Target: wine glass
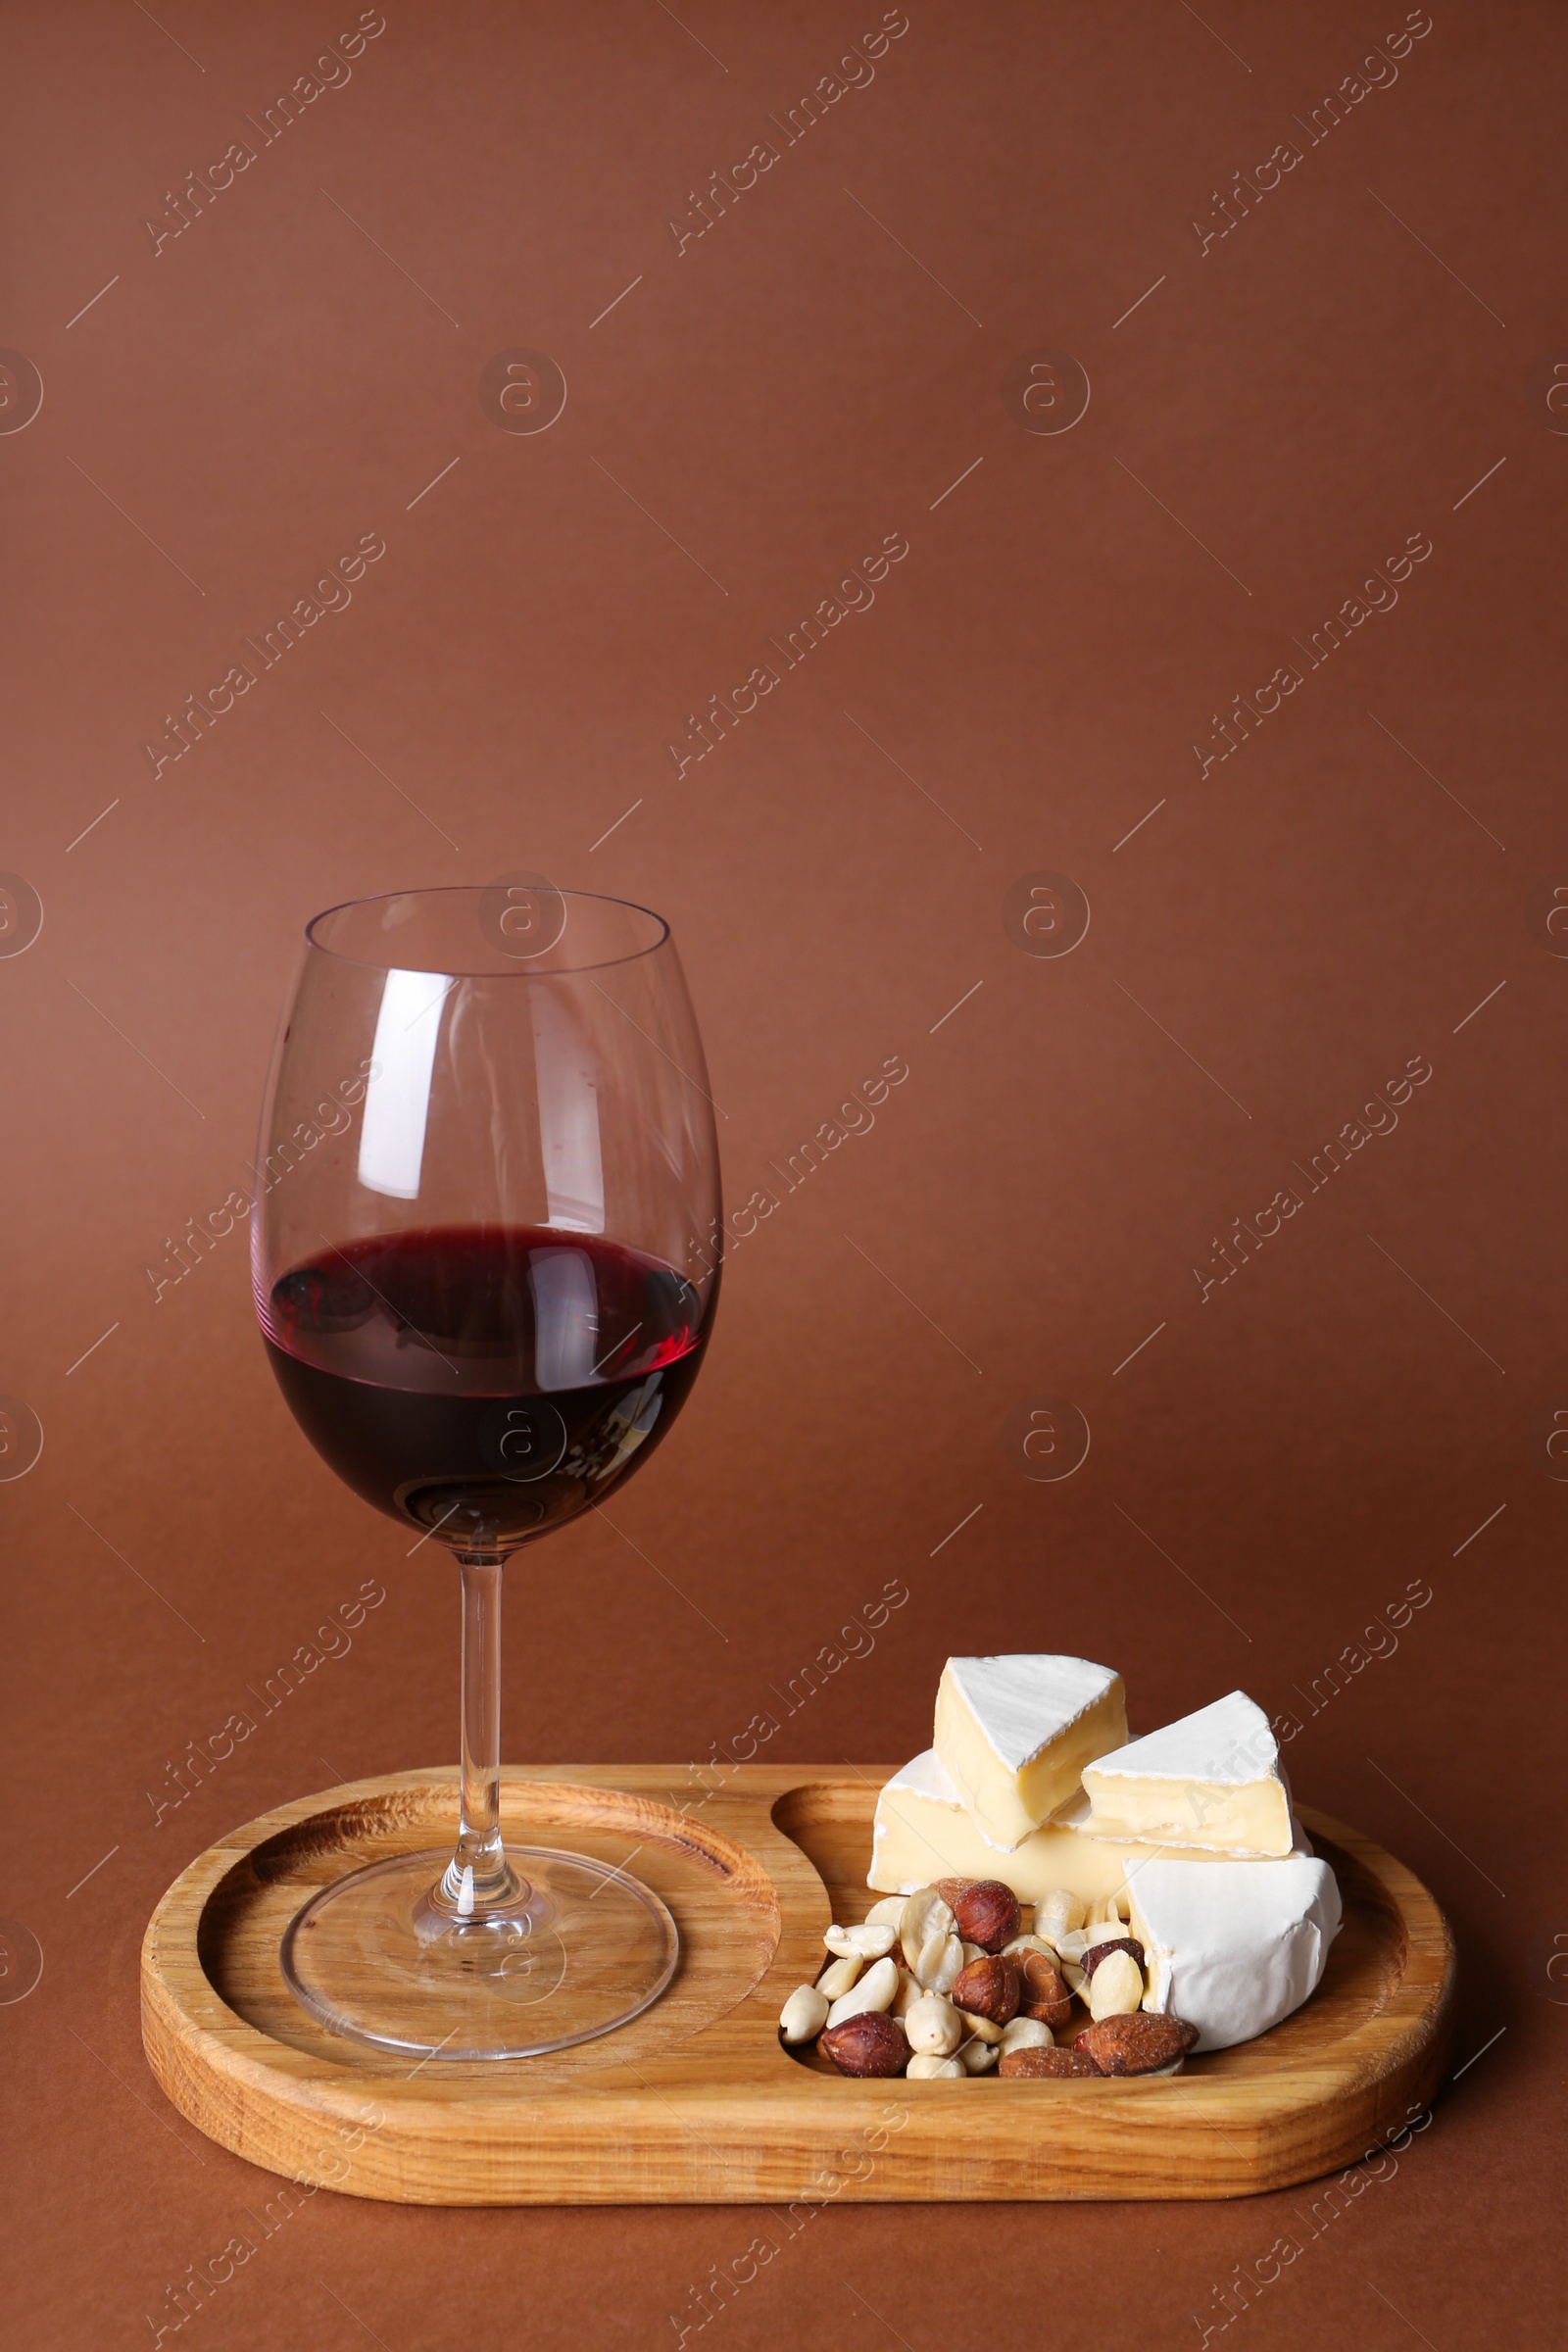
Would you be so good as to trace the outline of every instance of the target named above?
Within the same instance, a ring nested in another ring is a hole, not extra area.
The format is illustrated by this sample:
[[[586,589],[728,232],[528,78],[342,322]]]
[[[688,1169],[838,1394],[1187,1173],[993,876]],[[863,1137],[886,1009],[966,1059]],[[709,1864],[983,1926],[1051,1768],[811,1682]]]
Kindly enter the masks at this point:
[[[677,1929],[662,1901],[624,1870],[549,1848],[505,1849],[500,1823],[500,1644],[503,1567],[509,1556],[586,1512],[652,1454],[689,1395],[713,1323],[722,1243],[716,1139],[701,1043],[669,926],[644,907],[523,881],[416,890],[341,905],[313,919],[263,1109],[252,1223],[252,1283],[267,1352],[290,1409],[321,1456],[359,1494],[462,1570],[461,1828],[453,1853],[408,1853],[367,1865],[318,1891],[284,1933],[281,1969],[294,1996],[330,2029],[386,2050],[459,2058],[518,2057],[589,2039],[635,2016],[661,1994],[677,1965]]]

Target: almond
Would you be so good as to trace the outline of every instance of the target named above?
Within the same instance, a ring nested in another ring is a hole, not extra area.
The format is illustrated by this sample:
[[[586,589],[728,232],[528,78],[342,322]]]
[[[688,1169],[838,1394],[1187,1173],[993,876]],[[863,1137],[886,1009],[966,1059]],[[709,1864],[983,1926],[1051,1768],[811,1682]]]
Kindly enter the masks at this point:
[[[1011,2080],[1043,2078],[1097,2077],[1101,2071],[1090,2054],[1075,2048],[1035,2046],[1012,2051],[1004,2055],[999,2062],[998,2072],[1003,2078]]]
[[[1013,1962],[999,1956],[987,1955],[968,1963],[959,1974],[952,1988],[951,1997],[956,2007],[968,2014],[980,2016],[998,2025],[1005,2025],[1016,2013],[1019,2003],[1019,1980]]]
[[[817,2044],[842,2074],[858,2077],[890,2077],[903,2075],[910,2050],[902,2027],[882,2011],[860,2012],[820,2034]]]
[[[1095,1943],[1086,1948],[1082,1963],[1085,1978],[1092,1979],[1097,1967],[1111,1953],[1119,1950],[1129,1954],[1141,1972],[1145,1969],[1145,1950],[1143,1944],[1123,1932],[1102,1942]]]
[[[1077,2037],[1074,2048],[1088,2055],[1104,2075],[1122,2076],[1153,2073],[1189,2052],[1199,2037],[1199,2029],[1176,2016],[1141,2011],[1110,2016],[1090,2025]]]
[[[1071,2009],[1071,1992],[1059,1969],[1047,1955],[1026,1950],[1011,1956],[1019,1981],[1018,2014],[1035,2019],[1056,2029],[1067,2024]]]
[[[995,1953],[1019,1933],[1019,1904],[1010,1887],[995,1880],[976,1882],[964,1888],[951,1908],[961,1939],[979,1944],[986,1952]]]

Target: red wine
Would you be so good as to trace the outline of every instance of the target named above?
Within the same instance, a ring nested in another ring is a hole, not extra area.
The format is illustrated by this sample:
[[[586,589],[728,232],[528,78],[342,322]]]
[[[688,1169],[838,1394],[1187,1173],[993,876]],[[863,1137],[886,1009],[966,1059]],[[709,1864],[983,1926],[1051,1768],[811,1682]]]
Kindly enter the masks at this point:
[[[461,1549],[505,1552],[578,1515],[652,1452],[686,1398],[706,1347],[716,1292],[706,1304],[679,1271],[650,1255],[599,1237],[536,1228],[470,1227],[415,1231],[333,1247],[278,1279],[261,1310],[264,1341],[286,1400],[313,1445],[342,1480],[375,1507]]]

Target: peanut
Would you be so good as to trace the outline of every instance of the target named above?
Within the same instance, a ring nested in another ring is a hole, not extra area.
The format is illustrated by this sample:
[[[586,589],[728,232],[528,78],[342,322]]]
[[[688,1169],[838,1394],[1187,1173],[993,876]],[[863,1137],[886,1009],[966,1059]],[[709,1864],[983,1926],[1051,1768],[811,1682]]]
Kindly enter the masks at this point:
[[[851,1955],[831,1959],[817,1980],[817,1987],[831,2003],[850,1989],[860,1974],[862,1962],[858,1956]]]
[[[898,1988],[899,1971],[890,1957],[884,1957],[874,1962],[855,1985],[831,2005],[827,2022],[829,2027],[837,2026],[850,2017],[867,2012],[889,2010]]]
[[[903,2021],[910,2048],[917,2053],[948,2057],[956,2052],[962,2037],[962,2022],[956,2009],[944,1996],[927,1992],[912,2002]]]
[[[823,2029],[829,2019],[830,2005],[819,1987],[803,1984],[790,1995],[779,2018],[782,2036],[787,2045],[812,2040]]]
[[[897,1929],[890,1923],[875,1924],[868,1922],[858,1927],[829,1926],[822,1938],[828,1950],[840,1958],[857,1957],[862,1960],[877,1960],[891,1951],[897,1938]]]
[[[1129,1952],[1119,1949],[1111,1951],[1096,1969],[1088,1983],[1087,1995],[1092,2018],[1097,2022],[1108,2017],[1132,2013],[1140,2008],[1145,1990],[1143,1975]]]

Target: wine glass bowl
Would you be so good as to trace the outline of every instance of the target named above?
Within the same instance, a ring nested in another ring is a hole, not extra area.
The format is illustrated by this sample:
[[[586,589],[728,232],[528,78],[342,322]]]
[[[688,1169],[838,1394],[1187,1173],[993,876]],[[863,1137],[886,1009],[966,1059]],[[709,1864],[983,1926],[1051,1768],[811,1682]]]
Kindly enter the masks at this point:
[[[455,1853],[373,1864],[317,1894],[284,1936],[283,1972],[297,1997],[335,2030],[398,2050],[513,2057],[606,2032],[656,1998],[676,1963],[675,1928],[656,1896],[622,1873],[553,1851],[507,1857],[499,1825],[500,1610],[505,1560],[591,1508],[652,1455],[690,1393],[711,1330],[722,1255],[716,1142],[700,1038],[668,925],[646,909],[530,880],[518,884],[412,891],[338,906],[314,919],[264,1103],[252,1227],[252,1276],[263,1340],[287,1403],[325,1462],[363,1498],[461,1565],[464,1590],[462,1822]]]

